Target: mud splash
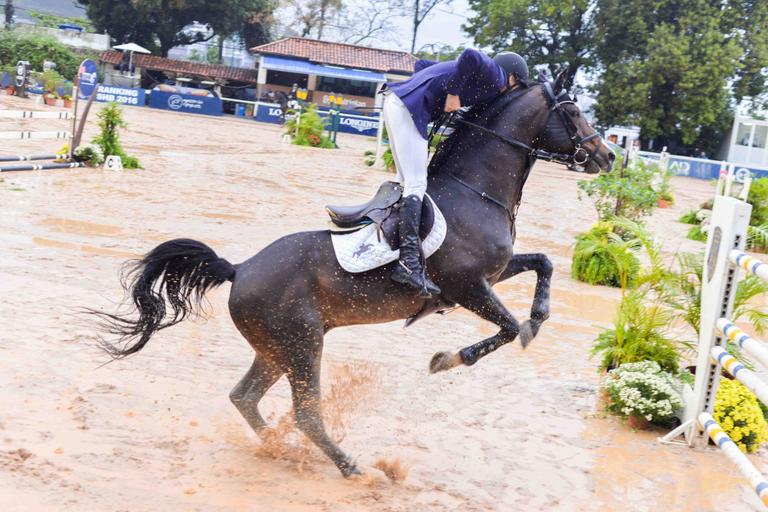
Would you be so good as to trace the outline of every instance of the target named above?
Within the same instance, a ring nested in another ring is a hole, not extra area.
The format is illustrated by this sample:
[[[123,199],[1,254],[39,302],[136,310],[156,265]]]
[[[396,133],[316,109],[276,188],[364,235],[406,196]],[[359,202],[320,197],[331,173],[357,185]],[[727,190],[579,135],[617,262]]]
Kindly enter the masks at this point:
[[[380,369],[372,363],[361,361],[348,362],[333,364],[330,370],[321,403],[324,421],[328,434],[336,444],[344,440],[355,417],[364,409],[364,405],[374,397],[381,381]],[[273,414],[266,421],[277,426],[264,429],[260,434],[261,443],[256,451],[257,455],[279,460],[295,462],[299,472],[303,472],[310,462],[327,461],[321,451],[299,431],[295,424],[293,411],[289,411],[278,418]]]

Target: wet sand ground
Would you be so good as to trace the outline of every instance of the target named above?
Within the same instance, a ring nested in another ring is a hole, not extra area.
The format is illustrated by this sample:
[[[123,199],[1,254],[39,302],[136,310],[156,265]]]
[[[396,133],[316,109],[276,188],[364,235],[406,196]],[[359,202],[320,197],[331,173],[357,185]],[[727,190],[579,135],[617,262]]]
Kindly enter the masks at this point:
[[[551,317],[527,351],[512,343],[472,367],[430,376],[426,367],[434,351],[460,348],[495,332],[495,328],[463,311],[428,318],[403,331],[401,322],[341,329],[327,335],[324,361],[326,405],[343,445],[374,478],[365,482],[344,481],[333,466],[305,443],[283,418],[290,406],[288,383],[280,381],[262,402],[262,412],[281,427],[267,446],[255,437],[229,402],[228,392],[250,365],[252,352],[230,321],[226,307],[229,284],[210,294],[211,312],[208,322],[188,322],[162,332],[137,356],[101,367],[107,358],[95,348],[95,327],[72,313],[79,307],[111,308],[121,293],[116,276],[121,263],[168,239],[182,236],[203,240],[231,262],[242,261],[284,233],[326,227],[322,205],[364,200],[388,174],[364,166],[362,153],[374,143],[362,137],[341,136],[342,150],[325,151],[282,144],[279,128],[244,120],[188,116],[145,109],[127,109],[126,147],[144,163],[146,170],[117,173],[94,169],[6,174],[0,189],[0,510],[398,511],[403,510],[619,510],[730,511],[759,510],[760,505],[744,480],[720,453],[658,445],[655,432],[633,432],[618,420],[596,412],[599,375],[588,353],[595,335],[611,321],[619,291],[574,282],[569,275],[572,238],[596,220],[591,203],[577,200],[578,175],[548,164],[537,164],[528,183],[519,216],[517,252],[545,251],[555,263]],[[675,178],[676,206],[656,213],[649,224],[667,252],[703,249],[703,245],[683,238],[688,227],[674,221],[684,211],[713,194],[709,183]],[[532,273],[497,287],[507,306],[526,319],[536,278]],[[411,468],[403,482],[391,484],[373,465],[381,459],[403,462]],[[0,154],[36,153],[57,147],[55,142],[30,141],[20,144],[1,141]],[[30,103],[2,96],[0,107],[30,109]],[[752,457],[762,468],[765,458]]]

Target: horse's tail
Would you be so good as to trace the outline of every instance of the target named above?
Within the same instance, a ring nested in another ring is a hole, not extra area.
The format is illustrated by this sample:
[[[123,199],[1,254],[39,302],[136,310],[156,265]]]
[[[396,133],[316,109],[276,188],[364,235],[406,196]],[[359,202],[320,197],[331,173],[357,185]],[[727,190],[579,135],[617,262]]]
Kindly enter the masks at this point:
[[[104,321],[102,325],[107,332],[118,337],[118,344],[113,344],[101,339],[100,344],[114,359],[122,358],[137,352],[142,349],[157,331],[175,325],[189,316],[199,316],[203,309],[205,292],[228,281],[234,280],[236,269],[230,262],[221,258],[209,247],[203,243],[188,239],[175,239],[160,244],[141,259],[126,263],[121,278],[122,285],[131,298],[130,312],[126,314],[111,314],[92,310],[88,311],[98,316]]]

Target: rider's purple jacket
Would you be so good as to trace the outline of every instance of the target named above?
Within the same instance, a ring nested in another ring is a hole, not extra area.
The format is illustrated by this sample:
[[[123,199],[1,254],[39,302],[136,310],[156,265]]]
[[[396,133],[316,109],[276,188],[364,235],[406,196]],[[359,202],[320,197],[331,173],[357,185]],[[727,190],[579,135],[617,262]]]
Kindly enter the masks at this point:
[[[411,114],[415,125],[423,137],[428,138],[427,125],[440,117],[443,112],[447,94],[459,95],[462,106],[469,106],[490,101],[499,94],[507,84],[506,75],[502,68],[485,54],[473,49],[465,49],[457,60],[437,63],[422,60],[417,62],[415,68],[416,72],[407,80],[400,82],[389,82],[385,86],[400,98]]]

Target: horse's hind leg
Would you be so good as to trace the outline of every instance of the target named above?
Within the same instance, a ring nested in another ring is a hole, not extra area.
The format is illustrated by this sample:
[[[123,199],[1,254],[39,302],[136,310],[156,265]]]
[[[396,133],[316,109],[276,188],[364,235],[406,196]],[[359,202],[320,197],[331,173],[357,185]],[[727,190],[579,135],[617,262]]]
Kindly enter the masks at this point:
[[[319,331],[314,337],[294,346],[301,347],[301,352],[292,354],[294,357],[287,375],[292,388],[293,405],[297,427],[317,446],[331,459],[345,477],[361,474],[352,461],[330,438],[327,434],[324,425],[321,412],[321,399],[320,376],[323,334]]]
[[[284,373],[273,363],[267,359],[257,354],[249,370],[231,391],[229,396],[232,402],[254,431],[258,432],[267,425],[258,410],[258,403],[267,391]]]

